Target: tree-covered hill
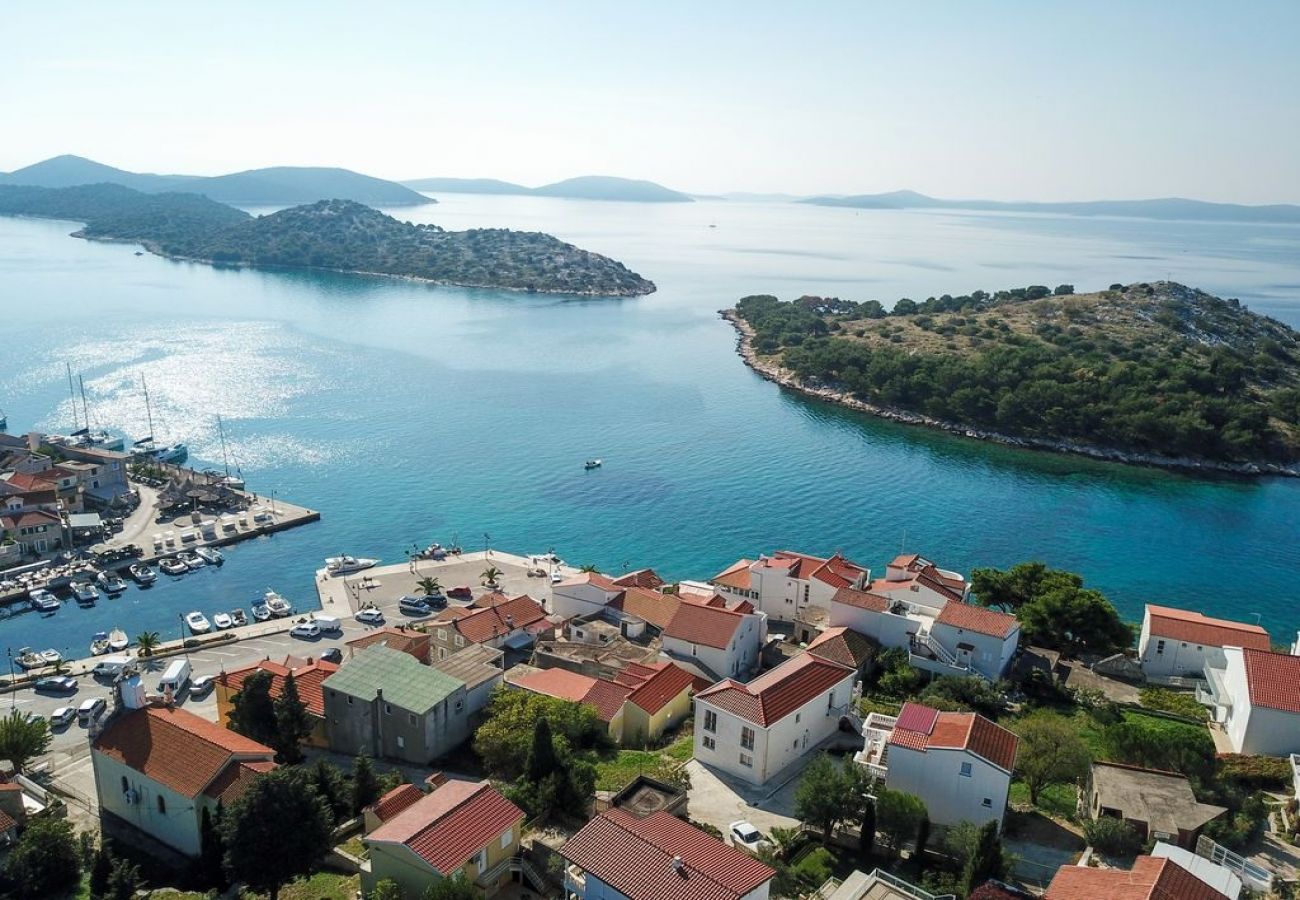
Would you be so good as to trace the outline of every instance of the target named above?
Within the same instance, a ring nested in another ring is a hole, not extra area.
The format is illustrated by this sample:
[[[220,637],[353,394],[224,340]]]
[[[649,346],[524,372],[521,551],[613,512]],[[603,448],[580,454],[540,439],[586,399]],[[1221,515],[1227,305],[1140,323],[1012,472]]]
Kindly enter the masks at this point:
[[[943,424],[1018,438],[1127,452],[1147,457],[1233,463],[1293,464],[1300,459],[1300,334],[1279,322],[1244,309],[1240,304],[1171,282],[1113,285],[1107,291],[1078,295],[1066,284],[1053,291],[1041,286],[997,293],[898,301],[891,313],[875,302],[858,303],[810,296],[786,303],[769,296],[746,297],[734,311],[754,332],[749,344],[758,365],[786,369],[802,384],[835,388],[883,411],[904,411]]]
[[[91,239],[139,242],[158,254],[230,265],[301,267],[404,276],[453,285],[603,296],[631,296],[653,292],[655,286],[615,260],[580,249],[546,234],[495,229],[448,232],[435,226],[407,224],[363,205],[347,200],[326,200],[257,217],[197,195],[180,193],[144,194],[117,185],[103,184],[60,189],[0,186],[0,214],[63,218],[87,223],[77,235]]]

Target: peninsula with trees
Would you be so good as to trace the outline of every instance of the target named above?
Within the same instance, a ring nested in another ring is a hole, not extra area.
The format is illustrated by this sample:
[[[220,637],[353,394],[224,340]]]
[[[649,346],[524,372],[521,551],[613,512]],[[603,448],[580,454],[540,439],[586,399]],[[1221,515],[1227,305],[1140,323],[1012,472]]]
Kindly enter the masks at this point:
[[[740,331],[740,350],[747,363],[763,376],[802,393],[898,421],[929,426],[975,438],[1137,464],[1249,474],[1300,475],[1300,334],[1278,321],[1246,310],[1237,300],[1220,298],[1171,281],[1112,286],[1102,291],[1077,295],[1071,285],[932,297],[921,303],[905,297],[888,310],[876,301],[857,302],[809,296],[785,303],[772,296],[747,296],[722,314]]]
[[[134,242],[161,256],[228,266],[304,268],[393,276],[455,286],[591,296],[636,296],[654,292],[655,285],[615,260],[579,248],[544,233],[494,229],[447,231],[435,225],[403,222],[355,201],[327,199],[258,217],[193,193],[145,193],[110,183],[57,189],[0,185],[0,214],[65,219],[86,223],[74,236],[92,240]]]

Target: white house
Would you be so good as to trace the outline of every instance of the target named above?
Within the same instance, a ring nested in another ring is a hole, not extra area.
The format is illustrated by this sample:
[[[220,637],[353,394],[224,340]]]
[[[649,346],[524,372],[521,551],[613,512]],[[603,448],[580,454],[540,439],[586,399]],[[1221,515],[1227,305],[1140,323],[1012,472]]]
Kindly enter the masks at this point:
[[[91,756],[100,810],[128,823],[183,854],[198,856],[203,812],[215,815],[218,802],[228,808],[259,774],[275,768],[272,749],[180,708],[146,707],[117,713],[91,745]]]
[[[551,613],[566,619],[587,615],[601,611],[612,601],[622,593],[623,588],[615,583],[614,579],[602,574],[584,572],[553,585],[550,609]]]
[[[589,900],[767,900],[774,871],[749,854],[728,845],[663,809],[640,818],[616,806],[593,818],[558,850],[565,862],[565,897]]]
[[[1217,668],[1225,666],[1224,647],[1242,647],[1268,652],[1271,647],[1271,636],[1261,626],[1207,617],[1199,613],[1149,604],[1145,608],[1138,649],[1143,672],[1149,677],[1187,676],[1200,677],[1207,665]]]
[[[662,649],[671,656],[694,660],[718,677],[737,677],[756,669],[761,649],[767,634],[766,615],[756,612],[744,612],[683,601],[662,633]],[[740,609],[753,609],[747,602]]]
[[[761,786],[837,730],[842,716],[851,710],[856,672],[850,668],[806,652],[787,661],[746,684],[728,678],[698,693],[695,698],[695,758],[702,763]]]
[[[941,712],[909,701],[895,718],[872,712],[864,725],[864,748],[854,758],[891,789],[913,794],[925,802],[932,823],[951,826],[965,820],[980,825],[993,820],[1001,827],[1014,767],[1018,738],[1008,730],[975,713]]]
[[[1300,657],[1238,647],[1224,647],[1225,664],[1221,668],[1207,664],[1204,675],[1209,687],[1198,690],[1198,698],[1212,709],[1214,720],[1222,724],[1234,752],[1283,757],[1300,751]]]
[[[928,607],[936,612],[950,601],[964,602],[969,598],[970,586],[962,574],[938,568],[931,560],[916,554],[899,555],[887,565],[885,578],[870,582],[868,590],[888,597],[905,599],[910,603]]]
[[[911,657],[912,665],[941,674],[959,675],[978,674],[990,680],[996,680],[1005,674],[1019,645],[1021,630],[1019,621],[1012,615],[963,602],[953,601],[944,605],[927,632],[923,631],[917,635],[918,647]]]
[[[770,556],[762,556],[756,561],[742,559],[713,578],[712,584],[726,596],[749,600],[772,620],[791,623],[797,621],[809,606],[827,609],[833,595],[841,588],[862,589],[870,579],[870,571],[837,553],[827,559],[789,551],[779,551]]]

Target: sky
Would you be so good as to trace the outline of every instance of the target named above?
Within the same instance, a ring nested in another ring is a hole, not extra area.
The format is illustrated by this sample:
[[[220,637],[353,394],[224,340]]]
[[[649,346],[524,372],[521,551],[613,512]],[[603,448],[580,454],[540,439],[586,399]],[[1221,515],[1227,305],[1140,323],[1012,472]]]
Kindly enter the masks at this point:
[[[1135,3],[998,2],[705,2],[454,2],[224,2],[220,4],[7,0],[0,26],[0,170],[8,171],[57,154],[73,153],[135,171],[217,174],[270,165],[338,165],[384,178],[493,177],[534,185],[588,173],[644,178],[687,192],[867,193],[909,188],[940,197],[1015,200],[1081,200],[1182,196],[1241,203],[1300,202],[1300,1],[1151,0]]]

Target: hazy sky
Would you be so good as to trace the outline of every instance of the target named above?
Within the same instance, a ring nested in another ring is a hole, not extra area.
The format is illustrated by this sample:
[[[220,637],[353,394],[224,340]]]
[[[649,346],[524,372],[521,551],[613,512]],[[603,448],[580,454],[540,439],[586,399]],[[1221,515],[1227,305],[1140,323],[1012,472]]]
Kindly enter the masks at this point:
[[[0,19],[0,171],[72,152],[133,170],[211,174],[275,164],[340,165],[383,177],[492,176],[534,185],[583,173],[649,178],[686,191],[873,192],[909,188],[940,196],[1009,199],[1097,199],[1178,195],[1238,202],[1300,202],[1300,0],[1225,3],[1194,0],[1082,3],[1052,2],[631,2],[259,2],[255,3],[33,2],[9,0]]]

